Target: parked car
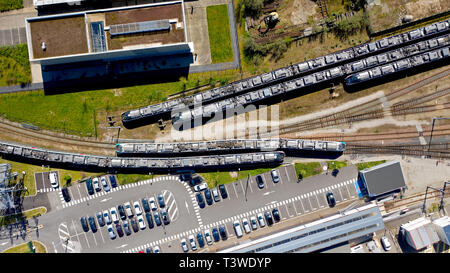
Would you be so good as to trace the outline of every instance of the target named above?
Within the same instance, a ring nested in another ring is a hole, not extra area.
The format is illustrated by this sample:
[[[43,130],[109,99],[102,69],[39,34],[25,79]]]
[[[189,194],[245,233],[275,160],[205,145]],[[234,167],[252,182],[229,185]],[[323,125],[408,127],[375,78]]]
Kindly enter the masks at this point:
[[[89,195],[93,195],[95,193],[94,190],[92,182],[92,179],[90,178],[89,177],[86,181],[86,185],[88,192]]]
[[[272,211],[273,219],[274,217],[275,222],[279,222],[280,220],[280,216],[279,212],[277,208],[274,208]]]
[[[280,178],[277,170],[273,169],[275,170],[271,170],[271,173],[272,179],[274,183],[278,183],[280,180]]]
[[[133,204],[134,210],[136,215],[141,215],[142,213],[142,211],[140,207],[139,201],[135,201]]]
[[[197,201],[200,208],[204,208],[205,207],[205,203],[203,197],[204,196],[200,193],[197,193],[196,196]]]
[[[257,220],[255,216],[251,216],[250,219],[251,226],[253,230],[256,230],[257,228]]]
[[[155,246],[153,247],[154,253],[160,253],[160,247],[159,246]]]
[[[339,171],[338,169],[333,169],[332,174],[332,175],[336,177],[338,175]]]
[[[116,188],[118,186],[114,175],[110,175],[109,177],[110,183],[112,188]]]
[[[220,239],[219,233],[218,229],[214,227],[213,229],[212,227],[212,235],[215,242],[218,242]]]
[[[203,237],[203,234],[201,232],[201,231],[197,233],[197,240],[200,248],[203,248],[205,244]]]
[[[145,214],[146,218],[149,226],[149,228],[153,228],[154,226],[153,219],[151,215],[152,214],[148,212],[146,213]]]
[[[128,236],[132,233],[131,232],[128,221],[125,220],[122,222],[124,230],[126,235]]]
[[[116,208],[114,207],[113,206],[110,210],[111,217],[113,222],[116,223],[120,222],[119,221],[119,218],[117,214]]]
[[[118,212],[120,216],[121,219],[124,220],[127,218],[124,207],[122,205],[118,205]]]
[[[334,196],[332,192],[328,192],[326,195],[327,200],[328,204],[330,207],[334,207],[336,204],[336,202]]]
[[[381,253],[381,249],[376,245],[375,241],[372,240],[367,243],[367,245],[366,245],[370,252],[377,253]]]
[[[257,216],[258,221],[261,228],[265,226],[266,225],[263,217],[262,213],[258,213]]]
[[[208,245],[211,245],[213,243],[212,240],[211,234],[209,229],[205,229],[204,232],[205,238]]]
[[[271,213],[267,211],[264,215],[267,223],[269,226],[273,225],[274,222],[272,217]]]
[[[208,187],[207,183],[201,183],[203,184],[195,185],[194,187],[194,191],[198,192],[201,191],[202,191],[208,188]]]
[[[204,182],[203,178],[198,175],[195,175],[189,182],[190,186],[193,186],[201,184],[203,182]]]
[[[103,217],[102,212],[98,212],[96,213],[97,221],[98,222],[100,227],[104,226],[105,224],[104,218]]]
[[[80,220],[82,227],[82,228],[84,232],[88,232],[89,230],[88,221],[87,223],[86,217],[81,217]]]
[[[188,236],[188,237],[190,244],[191,248],[193,251],[197,250],[197,248],[195,240],[193,235],[192,234]]]
[[[106,224],[110,225],[112,222],[110,217],[109,214],[108,210],[104,210],[103,212],[103,216],[106,222]]]
[[[191,172],[187,172],[185,173],[181,173],[180,175],[180,179],[181,181],[185,181],[190,182],[192,179],[192,174]]]
[[[184,252],[188,252],[189,249],[187,245],[186,239],[183,238],[181,241],[181,247]]]
[[[385,251],[387,251],[391,250],[391,244],[388,238],[384,236],[382,238],[381,236],[380,242],[383,247]]]
[[[126,213],[129,218],[134,216],[133,212],[131,208],[131,203],[129,202],[127,202],[124,204],[125,210]]]
[[[264,187],[264,182],[261,176],[259,174],[257,177],[256,175],[256,180],[258,187],[258,188],[263,189]]]
[[[145,251],[145,253],[153,253],[153,251],[151,247],[147,247]]]
[[[204,192],[205,198],[208,205],[212,205],[213,203],[213,201],[210,190],[208,189],[207,188]]]
[[[59,183],[57,173],[55,172],[50,172],[49,177],[52,188],[57,189],[59,187]]]
[[[219,190],[221,194],[222,198],[222,199],[226,199],[228,196],[227,191],[225,185],[221,184],[219,186]]]
[[[144,211],[144,212],[148,212],[150,211],[150,207],[148,202],[146,198],[142,198],[141,200]]]
[[[245,217],[242,221],[242,223],[245,233],[250,233],[251,229],[248,221]]]
[[[67,187],[63,187],[61,191],[64,199],[66,202],[70,202],[71,200],[71,198]]]
[[[155,211],[153,214],[153,216],[155,220],[156,225],[159,226],[162,224],[161,219],[159,213]]]
[[[105,176],[101,177],[101,182],[102,186],[105,191],[105,192],[109,192],[110,190],[110,188],[107,182],[105,177],[103,177]]]
[[[146,228],[146,225],[144,219],[142,215],[138,215],[140,216],[137,216],[137,220],[139,225],[139,228],[142,230]]]
[[[135,218],[134,217],[130,219],[130,223],[132,228],[135,233],[137,233],[139,230],[137,223]]]
[[[121,223],[116,223],[116,227],[117,235],[118,233],[119,237],[123,237],[124,233],[121,225],[119,224]]]
[[[165,206],[165,204],[164,199],[162,194],[158,194],[157,199],[158,199],[158,203],[160,208],[164,208]]]
[[[93,179],[93,183],[95,191],[101,191],[101,190],[98,178],[96,177],[94,178]]]
[[[241,226],[239,220],[235,220],[233,223],[233,226],[235,230],[236,235],[238,238],[243,236],[243,234]]]
[[[160,211],[161,217],[163,221],[164,225],[169,225],[170,223],[170,219],[168,213],[165,209],[161,209]]]
[[[156,204],[155,199],[154,197],[150,197],[149,199],[150,207],[152,211],[156,210],[157,208]]]
[[[107,229],[110,239],[112,239],[112,240],[116,238],[116,235],[112,226],[113,225],[108,225]]]
[[[227,234],[226,230],[225,225],[220,225],[219,227],[219,231],[220,237],[223,239],[221,240],[226,240],[227,238]]]
[[[219,192],[218,192],[217,188],[214,188],[210,191],[212,191],[212,194],[215,202],[219,202],[220,200]]]

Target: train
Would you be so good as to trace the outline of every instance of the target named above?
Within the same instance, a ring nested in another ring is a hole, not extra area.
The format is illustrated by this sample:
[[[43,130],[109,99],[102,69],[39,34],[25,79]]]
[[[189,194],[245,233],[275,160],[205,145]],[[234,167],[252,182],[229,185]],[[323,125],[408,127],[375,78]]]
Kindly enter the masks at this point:
[[[171,117],[175,129],[183,129],[192,128],[192,122],[198,120],[202,122],[213,116],[215,120],[222,118],[217,114],[224,113],[226,117],[244,110],[242,107],[285,94],[318,85],[328,83],[347,76],[343,82],[347,84],[363,80],[367,73],[361,75],[359,72],[364,71],[370,68],[375,71],[382,68],[385,73],[391,73],[387,70],[400,71],[411,68],[413,63],[418,63],[411,60],[421,59],[414,56],[424,56],[432,52],[445,52],[437,55],[439,59],[447,58],[446,49],[450,44],[450,34],[446,34],[437,37],[399,48],[340,66],[311,74],[268,87],[253,91],[220,101],[214,103],[198,106],[193,109],[187,109],[172,112]],[[437,54],[432,53],[433,57]]]
[[[219,140],[188,142],[156,143],[120,143],[116,144],[116,156],[132,156],[141,155],[164,156],[175,153],[180,155],[189,154],[207,154],[212,153],[216,154],[223,153],[257,152],[270,151],[282,151],[288,154],[304,151],[327,152],[333,152],[337,153],[345,151],[346,142],[328,141],[305,140],[297,139],[277,139],[237,139]]]
[[[41,164],[49,164],[53,166],[60,166],[68,168],[102,170],[107,170],[111,172],[120,171],[137,171],[142,172],[157,171],[200,170],[210,170],[246,167],[266,166],[280,165],[284,160],[285,156],[284,152],[280,151],[261,152],[237,154],[215,155],[188,157],[161,157],[157,158],[129,157],[128,158],[97,155],[91,155],[63,152],[50,150],[18,144],[0,141],[0,153],[5,156]]]
[[[432,37],[448,32],[450,29],[450,19],[435,23],[420,28],[372,42],[363,44],[309,60],[277,69],[273,71],[238,81],[219,87],[185,97],[140,108],[124,112],[121,116],[123,124],[134,122],[143,119],[158,117],[182,109],[195,107],[195,105],[209,103],[220,100],[256,89],[272,85],[286,80],[344,64],[365,57],[387,51],[397,47],[407,45],[420,40]]]

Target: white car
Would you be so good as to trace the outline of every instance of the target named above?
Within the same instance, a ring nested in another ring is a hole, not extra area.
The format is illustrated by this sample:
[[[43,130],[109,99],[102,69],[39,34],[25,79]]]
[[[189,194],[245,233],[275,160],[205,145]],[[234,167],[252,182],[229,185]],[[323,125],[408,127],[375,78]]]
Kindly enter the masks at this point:
[[[108,210],[104,210],[103,212],[103,216],[105,220],[105,222],[109,225],[112,223],[111,218],[109,216]]]
[[[124,205],[126,213],[128,217],[132,217],[133,215],[133,213],[131,209],[131,204],[130,202],[126,202]]]
[[[101,190],[98,178],[96,176],[93,180],[93,183],[95,191],[99,191]]]
[[[211,191],[215,202],[219,202],[221,200],[219,194],[219,193],[217,189],[218,188],[213,188]]]
[[[147,200],[149,200],[150,207],[152,211],[155,211],[157,209],[156,202],[154,197],[151,197]]]
[[[384,236],[380,239],[380,241],[385,251],[387,251],[391,250],[391,244],[388,238]]]
[[[146,228],[146,225],[144,219],[142,215],[138,215],[140,216],[137,216],[137,220],[140,228],[142,230]]]
[[[201,183],[203,184],[196,185],[194,186],[194,190],[197,192],[202,191],[208,188],[208,187],[207,183]]]
[[[188,248],[187,244],[186,239],[183,238],[181,241],[181,245],[182,249],[184,252],[188,252],[189,249]]]
[[[249,232],[251,231],[250,226],[248,221],[245,217],[242,221],[243,227],[244,227],[244,231],[247,233],[251,233]]]
[[[113,206],[110,210],[111,217],[113,222],[116,223],[120,222],[119,221],[119,218],[117,214],[116,208],[114,207]]]
[[[194,237],[191,233],[188,238],[192,249],[193,250],[195,251],[197,248]]]
[[[275,170],[271,170],[271,175],[274,183],[278,183],[280,180],[277,170],[273,169]]]
[[[133,205],[136,215],[141,215],[142,213],[142,211],[140,207],[139,201],[135,201],[133,204]]]
[[[265,226],[265,221],[263,216],[262,213],[258,213],[257,216],[258,221],[261,228]]]
[[[205,238],[207,242],[208,245],[211,245],[213,243],[211,235],[209,229],[205,229],[204,232]]]
[[[105,192],[109,192],[110,190],[110,189],[107,182],[105,177],[101,177],[101,182],[102,186],[105,191]]]
[[[242,237],[243,235],[241,227],[239,220],[235,220],[233,223],[233,226],[235,230],[237,237]]]
[[[50,182],[52,187],[53,188],[55,189],[59,187],[59,182],[57,177],[57,173],[53,172],[52,171],[49,175]]]
[[[154,246],[153,249],[154,253],[160,253],[160,247],[158,246]]]
[[[257,228],[257,220],[255,216],[251,216],[250,219],[251,226],[253,230],[256,230]]]
[[[109,236],[112,240],[116,238],[116,235],[112,226],[113,225],[108,225],[107,229],[108,231]]]

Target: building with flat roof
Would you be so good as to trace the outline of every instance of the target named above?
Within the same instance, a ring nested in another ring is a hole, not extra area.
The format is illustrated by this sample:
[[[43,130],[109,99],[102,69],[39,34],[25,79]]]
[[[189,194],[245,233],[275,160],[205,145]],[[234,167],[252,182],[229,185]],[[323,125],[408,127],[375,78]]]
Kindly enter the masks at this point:
[[[260,238],[239,244],[230,248],[218,252],[222,253],[301,253],[319,251],[340,244],[363,237],[371,237],[373,233],[384,228],[384,223],[378,205],[371,203],[366,205],[350,210],[341,214],[337,214],[309,223],[305,224],[279,232]],[[348,252],[347,246],[345,251]]]
[[[359,173],[359,180],[362,182],[364,189],[367,193],[368,197],[375,198],[385,196],[398,191],[402,189],[406,188],[406,185],[400,162],[398,161],[389,161],[361,171]]]
[[[87,1],[85,0],[33,0],[33,3],[36,8],[40,8],[39,7],[52,5],[63,4],[76,5],[81,3],[82,2]]]
[[[113,61],[130,58],[141,58],[147,56],[156,56],[186,53],[192,53],[194,44],[188,42],[187,31],[185,23],[184,4],[182,0],[160,3],[94,10],[30,18],[26,18],[26,30],[30,62],[39,63],[43,65],[51,65],[95,61]]]
[[[401,232],[406,241],[410,246],[416,250],[419,250],[429,246],[439,241],[439,238],[433,227],[430,220],[423,217],[414,220],[402,225],[400,229]]]
[[[444,217],[437,219],[432,222],[434,226],[440,240],[446,244],[450,246],[450,219],[448,216],[444,216]]]

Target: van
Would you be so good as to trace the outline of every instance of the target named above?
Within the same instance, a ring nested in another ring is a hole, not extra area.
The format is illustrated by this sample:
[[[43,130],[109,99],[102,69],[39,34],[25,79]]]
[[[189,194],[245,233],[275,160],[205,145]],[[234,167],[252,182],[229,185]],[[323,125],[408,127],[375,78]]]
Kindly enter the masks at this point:
[[[383,236],[380,240],[381,243],[385,251],[389,251],[391,249],[391,245],[389,239],[387,237]]]
[[[57,173],[53,172],[52,171],[49,175],[50,182],[52,187],[55,189],[59,187],[59,182],[57,177]]]

